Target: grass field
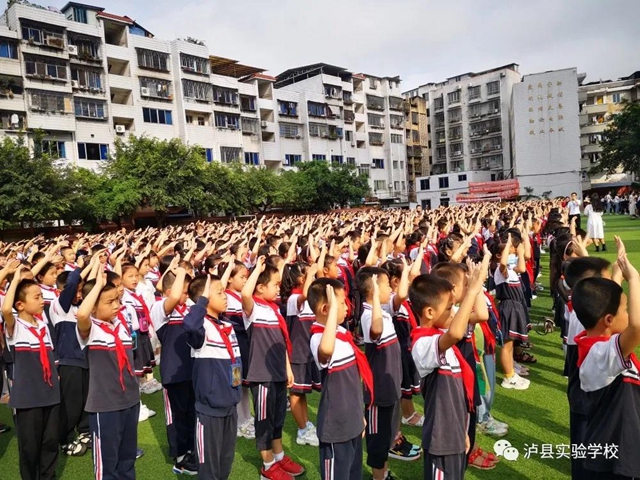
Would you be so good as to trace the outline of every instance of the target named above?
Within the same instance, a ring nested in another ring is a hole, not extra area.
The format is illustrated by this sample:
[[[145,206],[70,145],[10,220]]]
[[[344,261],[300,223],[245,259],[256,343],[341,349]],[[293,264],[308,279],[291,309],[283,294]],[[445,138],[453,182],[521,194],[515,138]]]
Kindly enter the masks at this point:
[[[543,458],[538,454],[524,459],[525,445],[537,445],[540,452],[543,444],[551,444],[556,457],[556,445],[568,444],[568,407],[566,397],[566,379],[562,376],[563,354],[558,333],[544,335],[531,331],[530,340],[535,345],[533,351],[539,362],[531,367],[531,387],[526,391],[505,390],[498,386],[493,411],[494,418],[509,424],[510,430],[506,439],[521,452],[517,461],[502,460],[494,470],[483,472],[471,468],[465,478],[474,479],[510,478],[515,479],[568,479],[570,470],[568,458]],[[144,480],[157,480],[177,478],[171,472],[172,461],[165,456],[167,448],[161,393],[143,396],[143,402],[159,414],[139,426],[139,445],[147,454],[136,463],[137,478]],[[614,234],[620,235],[626,244],[632,263],[640,268],[640,222],[623,217],[605,216],[605,231],[610,250],[602,255],[611,260],[615,259]],[[317,447],[299,447],[295,442],[296,429],[292,417],[288,414],[284,434],[285,451],[294,458],[302,462],[307,470],[306,479],[319,479]],[[232,479],[257,479],[260,464],[259,455],[252,440],[238,439]],[[17,443],[13,432],[0,435],[0,480],[19,480]],[[81,480],[93,478],[92,459],[90,453],[80,458],[59,457],[58,477],[63,480]],[[391,470],[396,478],[405,479],[422,478],[422,461],[407,463],[391,460]],[[551,313],[551,300],[546,289],[535,302],[530,316],[534,325]],[[403,427],[408,438],[415,443],[420,442],[420,428]],[[493,451],[494,439],[479,434],[478,441],[483,449]],[[0,406],[0,421],[12,425],[10,410],[5,406]],[[310,397],[311,420],[315,420],[319,395],[315,394]],[[547,284],[548,255],[543,258],[543,285]],[[421,398],[416,396],[417,403],[421,408]],[[364,478],[370,478],[370,473],[365,473]],[[497,383],[502,378],[499,372]]]

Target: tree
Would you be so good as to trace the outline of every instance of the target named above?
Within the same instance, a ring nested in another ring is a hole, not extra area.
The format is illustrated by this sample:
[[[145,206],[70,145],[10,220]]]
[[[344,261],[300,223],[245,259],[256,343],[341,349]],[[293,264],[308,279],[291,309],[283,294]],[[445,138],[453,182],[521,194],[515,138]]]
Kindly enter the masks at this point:
[[[622,167],[622,171],[640,174],[640,101],[625,102],[621,112],[613,116],[613,120],[604,132],[601,141],[602,155],[599,163],[591,169],[591,173],[605,172],[612,175]]]
[[[321,161],[301,163],[298,168],[300,175],[308,181],[304,182],[308,189],[306,194],[310,199],[310,208],[314,210],[325,211],[330,209],[337,205],[344,207],[351,204],[359,204],[362,198],[369,194],[368,182],[366,177],[357,175],[355,167],[346,164],[338,165],[331,165]]]

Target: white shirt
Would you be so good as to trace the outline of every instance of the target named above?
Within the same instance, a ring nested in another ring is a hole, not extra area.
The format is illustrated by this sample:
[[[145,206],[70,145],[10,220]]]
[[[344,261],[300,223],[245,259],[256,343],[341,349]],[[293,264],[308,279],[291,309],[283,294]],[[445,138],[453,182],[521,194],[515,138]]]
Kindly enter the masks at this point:
[[[579,215],[580,213],[580,203],[579,199],[574,201],[570,201],[567,206],[568,206],[570,215]]]

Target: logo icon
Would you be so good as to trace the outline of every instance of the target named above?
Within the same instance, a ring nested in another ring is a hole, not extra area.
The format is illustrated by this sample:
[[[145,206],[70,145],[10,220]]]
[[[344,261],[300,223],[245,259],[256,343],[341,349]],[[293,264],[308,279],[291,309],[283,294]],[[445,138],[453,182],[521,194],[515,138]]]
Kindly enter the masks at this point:
[[[495,453],[499,456],[503,456],[506,460],[511,461],[516,461],[520,454],[518,449],[512,446],[510,442],[504,439],[499,439],[501,440],[496,441],[493,448]]]

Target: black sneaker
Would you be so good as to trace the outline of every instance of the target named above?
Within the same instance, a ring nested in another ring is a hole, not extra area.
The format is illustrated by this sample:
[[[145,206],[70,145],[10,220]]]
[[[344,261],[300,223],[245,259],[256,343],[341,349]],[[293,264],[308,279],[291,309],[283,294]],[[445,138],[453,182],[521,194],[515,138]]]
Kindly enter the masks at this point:
[[[68,456],[76,456],[74,457],[82,456],[86,453],[87,447],[81,443],[77,440],[76,440],[66,445],[63,445],[61,448],[64,454]]]
[[[176,462],[174,465],[172,470],[174,474],[180,475],[181,474],[185,475],[194,476],[198,474],[198,465],[194,453],[188,453],[181,462]]]
[[[0,434],[5,433],[11,430],[11,427],[2,423],[0,423]]]
[[[139,448],[137,448],[136,455],[136,460],[142,457],[145,453],[143,449]]]
[[[78,435],[77,441],[87,447],[87,449],[92,449],[92,438],[90,433],[82,433]]]
[[[421,458],[421,450],[419,446],[411,444],[404,436],[401,436],[396,443],[394,447],[389,450],[389,457],[397,460],[406,461],[415,461]]]

